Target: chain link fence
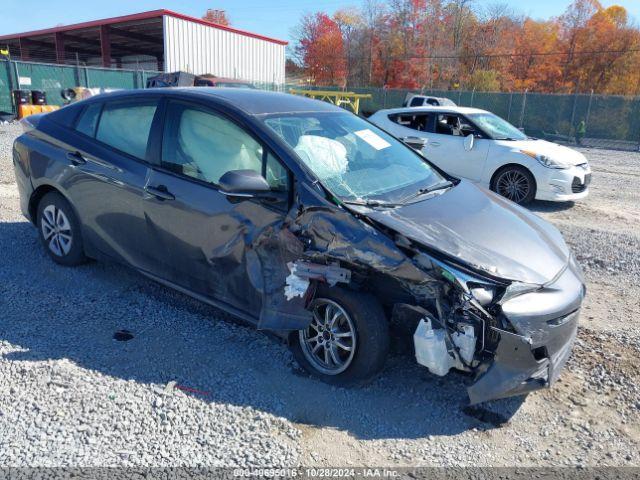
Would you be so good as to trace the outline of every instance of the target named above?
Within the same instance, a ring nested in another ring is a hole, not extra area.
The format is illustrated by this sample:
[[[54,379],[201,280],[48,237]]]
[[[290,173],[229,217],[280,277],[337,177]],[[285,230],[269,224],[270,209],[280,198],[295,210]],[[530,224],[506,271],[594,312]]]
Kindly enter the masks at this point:
[[[427,90],[422,92],[413,90],[372,88],[355,88],[348,91],[370,94],[372,98],[361,100],[361,113],[367,115],[380,109],[401,107],[408,93],[420,93],[432,96],[449,98],[459,105],[474,107],[490,111],[502,117],[532,136],[556,142],[575,145],[578,139],[583,146],[640,151],[640,97],[634,97],[586,94],[565,95],[524,92],[492,92]],[[49,104],[60,105],[64,102],[60,94],[63,89],[77,87],[127,89],[145,88],[147,78],[161,73],[156,71],[111,69],[84,66],[62,65],[2,60],[0,64],[0,111],[15,112],[11,90],[20,89],[45,91]],[[285,92],[292,88],[328,90],[340,90],[332,87],[312,87],[288,84],[282,85],[265,83],[253,85],[260,89]]]
[[[12,91],[17,89],[45,91],[47,98],[47,103],[53,105],[62,105],[64,101],[61,95],[62,89],[77,87],[126,89],[144,88],[147,78],[158,74],[158,71],[109,69],[94,67],[62,65],[2,60],[0,64],[0,111],[12,112],[16,111],[12,96]]]
[[[402,107],[407,94],[411,93],[448,98],[460,106],[472,107],[490,111],[505,119],[531,136],[551,141],[575,146],[579,142],[584,147],[604,148],[633,151],[640,151],[640,97],[587,94],[553,94],[525,92],[493,92],[429,90],[415,90],[372,88],[349,88],[349,92],[370,94],[372,98],[361,101],[361,113],[366,116],[380,109]],[[291,88],[315,90],[341,90],[336,87],[321,87],[293,85],[287,85],[284,90]]]

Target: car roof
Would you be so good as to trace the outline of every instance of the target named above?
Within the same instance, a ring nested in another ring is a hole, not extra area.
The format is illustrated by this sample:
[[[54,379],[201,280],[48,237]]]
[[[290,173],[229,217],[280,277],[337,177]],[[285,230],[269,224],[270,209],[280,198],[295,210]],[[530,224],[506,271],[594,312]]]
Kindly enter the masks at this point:
[[[433,99],[442,100],[444,99],[451,100],[445,97],[441,97],[429,95],[419,94],[411,94],[411,98],[416,98]]]
[[[198,87],[167,87],[163,88],[157,88],[134,90],[123,90],[99,95],[91,98],[105,100],[143,97],[150,94],[171,96],[179,94],[182,98],[189,95],[195,99],[208,98],[238,109],[249,115],[262,115],[278,113],[329,112],[345,112],[345,110],[329,103],[297,95],[266,91],[256,89],[234,88]]]
[[[375,113],[380,114],[411,113],[421,112],[456,113],[466,114],[481,113],[490,113],[485,110],[469,107],[452,106],[428,106],[408,107],[380,110]]]

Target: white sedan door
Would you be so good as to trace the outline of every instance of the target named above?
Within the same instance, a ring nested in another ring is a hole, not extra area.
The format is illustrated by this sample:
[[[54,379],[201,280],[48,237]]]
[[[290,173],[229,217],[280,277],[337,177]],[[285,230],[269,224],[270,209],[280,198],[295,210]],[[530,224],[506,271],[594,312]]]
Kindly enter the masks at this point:
[[[402,113],[392,114],[387,117],[377,118],[375,116],[371,117],[372,121],[380,126],[396,137],[402,140],[412,137],[425,138],[429,141],[435,136],[428,131],[431,116],[433,116],[433,113],[425,112],[414,112],[408,111]]]
[[[429,133],[429,141],[422,151],[426,157],[439,167],[450,174],[478,182],[482,179],[484,169],[491,140],[478,137],[479,132],[475,132],[469,124],[465,122],[464,118],[456,114],[438,114],[433,127],[435,131]],[[473,132],[474,136],[472,148],[468,150],[465,147],[465,136]]]

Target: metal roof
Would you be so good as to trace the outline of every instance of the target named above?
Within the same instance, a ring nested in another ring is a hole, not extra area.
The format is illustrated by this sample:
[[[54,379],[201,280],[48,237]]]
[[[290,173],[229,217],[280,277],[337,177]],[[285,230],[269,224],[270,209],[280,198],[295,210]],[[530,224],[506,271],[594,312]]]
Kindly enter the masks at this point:
[[[235,28],[218,24],[165,9],[160,9],[151,11],[85,22],[69,25],[12,34],[4,35],[0,35],[0,41],[30,37],[47,35],[85,29],[94,27],[159,18],[165,16],[169,16],[223,30],[246,36],[263,40],[282,45],[288,45],[287,41],[277,39],[242,30]]]

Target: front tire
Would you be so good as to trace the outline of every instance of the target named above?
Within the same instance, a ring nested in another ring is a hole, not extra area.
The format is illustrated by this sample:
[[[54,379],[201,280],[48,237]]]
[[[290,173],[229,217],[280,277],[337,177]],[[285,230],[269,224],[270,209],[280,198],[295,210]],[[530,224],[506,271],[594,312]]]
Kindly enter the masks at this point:
[[[340,386],[352,386],[365,383],[382,369],[389,351],[389,336],[388,323],[382,309],[376,300],[369,295],[342,289],[337,287],[331,288],[321,285],[310,307],[313,313],[313,320],[307,328],[291,334],[291,349],[297,361],[305,370],[327,383]]]
[[[49,192],[38,203],[37,218],[37,225],[40,239],[47,253],[56,263],[67,266],[73,266],[81,264],[87,260],[84,254],[80,223],[70,203],[58,192]]]
[[[531,172],[523,167],[514,165],[503,168],[496,173],[491,183],[491,190],[512,201],[519,204],[525,204],[529,203],[535,198],[536,190],[536,182]]]

